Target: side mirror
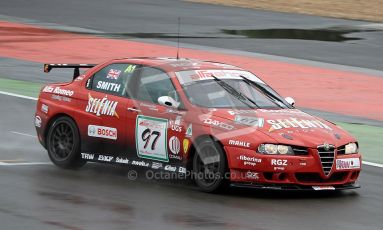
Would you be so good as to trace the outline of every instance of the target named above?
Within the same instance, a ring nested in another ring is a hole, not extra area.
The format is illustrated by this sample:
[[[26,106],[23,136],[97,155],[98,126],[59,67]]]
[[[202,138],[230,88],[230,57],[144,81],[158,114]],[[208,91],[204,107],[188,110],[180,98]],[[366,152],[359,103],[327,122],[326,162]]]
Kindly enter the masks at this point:
[[[178,108],[178,107],[180,103],[176,101],[171,97],[167,96],[162,96],[158,98],[158,103],[161,105],[167,106],[169,107]]]
[[[291,105],[294,106],[295,102],[295,100],[291,97],[286,97],[285,100],[287,102]]]

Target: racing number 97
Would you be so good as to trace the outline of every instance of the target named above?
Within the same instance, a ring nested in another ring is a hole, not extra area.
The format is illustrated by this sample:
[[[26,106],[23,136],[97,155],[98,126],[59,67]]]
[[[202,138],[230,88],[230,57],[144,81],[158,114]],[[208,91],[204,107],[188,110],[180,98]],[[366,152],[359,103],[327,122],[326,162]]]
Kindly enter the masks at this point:
[[[159,131],[151,131],[148,127],[142,134],[141,136],[143,141],[145,142],[144,148],[146,149],[149,144],[149,143],[152,138],[152,136],[155,136],[152,142],[151,146],[151,150],[155,150],[155,148],[157,141],[161,134]]]

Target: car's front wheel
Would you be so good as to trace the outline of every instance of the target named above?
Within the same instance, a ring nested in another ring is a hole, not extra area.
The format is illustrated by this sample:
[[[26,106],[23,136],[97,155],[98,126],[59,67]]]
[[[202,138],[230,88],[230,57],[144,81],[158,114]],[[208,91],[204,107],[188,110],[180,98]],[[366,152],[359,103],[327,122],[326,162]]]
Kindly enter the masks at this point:
[[[227,176],[228,169],[226,155],[223,149],[220,144],[210,138],[205,138],[197,142],[196,147],[196,151],[194,155],[193,161],[193,165],[194,179],[196,183],[202,191],[209,192],[219,192],[223,189],[227,187],[229,183],[229,179]]]
[[[87,162],[81,158],[80,151],[80,138],[78,129],[76,124],[71,118],[67,117],[60,117],[56,119],[50,127],[47,137],[47,146],[48,154],[52,162],[56,165],[62,168],[71,169],[77,168],[82,166]]]

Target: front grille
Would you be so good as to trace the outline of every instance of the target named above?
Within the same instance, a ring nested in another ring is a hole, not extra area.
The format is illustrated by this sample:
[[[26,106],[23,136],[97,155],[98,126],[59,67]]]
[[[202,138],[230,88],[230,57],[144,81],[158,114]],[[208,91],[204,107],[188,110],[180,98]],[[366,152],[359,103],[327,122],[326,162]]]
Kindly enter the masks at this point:
[[[332,167],[334,163],[335,153],[335,147],[331,145],[329,146],[318,146],[317,150],[321,161],[323,171],[326,176],[330,174]]]
[[[298,181],[304,183],[323,183],[340,182],[344,180],[348,174],[348,172],[335,172],[337,173],[333,173],[329,178],[325,179],[324,179],[317,173],[295,173],[295,177],[297,180]]]
[[[295,156],[296,155],[308,155],[308,149],[305,147],[296,146],[292,146],[292,148]]]

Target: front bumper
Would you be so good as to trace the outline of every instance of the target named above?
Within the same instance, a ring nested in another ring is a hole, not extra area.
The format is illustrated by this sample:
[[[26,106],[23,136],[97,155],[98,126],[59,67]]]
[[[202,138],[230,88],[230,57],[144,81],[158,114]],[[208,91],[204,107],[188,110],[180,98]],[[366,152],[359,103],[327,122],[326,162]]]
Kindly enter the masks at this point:
[[[271,190],[282,191],[280,190],[289,191],[325,191],[344,190],[355,189],[360,188],[360,185],[356,183],[352,183],[340,185],[332,186],[308,186],[293,184],[265,184],[253,183],[249,183],[243,182],[245,183],[231,183],[230,185],[231,187],[244,188],[249,188],[267,190]]]
[[[289,190],[312,190],[314,186],[332,186],[336,189],[344,189],[357,188],[356,183],[361,170],[361,154],[343,155],[335,155],[331,171],[326,174],[323,167],[319,156],[315,149],[310,149],[307,155],[296,156],[286,155],[266,155],[255,153],[254,150],[230,147],[224,147],[227,154],[230,171],[230,179],[232,184],[240,184],[237,186],[245,186],[263,188],[271,188]],[[357,160],[360,164],[354,167],[346,168],[338,167],[336,163],[339,159],[346,160]]]

